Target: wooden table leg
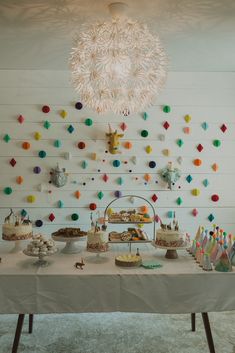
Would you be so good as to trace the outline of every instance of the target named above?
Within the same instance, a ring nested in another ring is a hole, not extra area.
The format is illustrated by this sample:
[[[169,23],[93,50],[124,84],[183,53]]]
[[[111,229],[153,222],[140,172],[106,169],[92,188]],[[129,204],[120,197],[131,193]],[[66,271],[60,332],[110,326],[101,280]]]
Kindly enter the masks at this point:
[[[19,314],[16,328],[14,340],[12,349],[12,353],[17,353],[19,343],[21,335],[23,325],[25,314]]]
[[[195,313],[191,313],[191,329],[194,333],[196,330],[196,314]]]
[[[29,314],[29,328],[28,332],[31,334],[33,331],[33,317],[34,319],[33,314]]]
[[[206,335],[209,349],[210,353],[215,353],[215,351],[213,339],[211,331],[210,324],[209,320],[208,313],[202,313],[201,312],[204,325]]]

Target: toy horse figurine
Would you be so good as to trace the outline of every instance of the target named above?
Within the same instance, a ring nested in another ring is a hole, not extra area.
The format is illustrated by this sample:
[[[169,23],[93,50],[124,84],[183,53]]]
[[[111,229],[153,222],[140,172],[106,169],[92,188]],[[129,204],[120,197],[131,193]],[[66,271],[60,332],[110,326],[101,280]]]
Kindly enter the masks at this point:
[[[14,216],[14,213],[11,207],[10,212],[10,214],[6,217],[5,218],[4,222],[6,223],[10,223],[11,219],[11,216]]]
[[[106,136],[109,137],[109,152],[112,154],[116,154],[121,153],[118,149],[119,143],[120,145],[119,139],[123,137],[125,135],[123,134],[118,134],[117,130],[114,131],[109,124],[109,133],[106,133]]]

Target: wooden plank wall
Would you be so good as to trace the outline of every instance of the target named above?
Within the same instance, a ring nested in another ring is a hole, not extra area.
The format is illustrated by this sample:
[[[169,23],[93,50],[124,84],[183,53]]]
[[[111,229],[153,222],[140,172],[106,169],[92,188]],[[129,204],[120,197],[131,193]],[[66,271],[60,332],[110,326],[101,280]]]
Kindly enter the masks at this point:
[[[98,205],[97,209],[103,214],[105,207],[113,199],[115,190],[121,190],[123,195],[132,194],[144,197],[151,202],[152,195],[156,194],[158,199],[154,204],[156,212],[163,220],[168,221],[168,212],[174,210],[183,228],[193,234],[200,223],[208,227],[215,222],[229,232],[235,232],[235,216],[234,185],[235,169],[234,165],[235,155],[235,73],[199,73],[173,72],[169,74],[166,87],[154,106],[146,111],[149,117],[145,122],[142,113],[127,117],[120,117],[110,114],[101,117],[87,109],[75,110],[74,103],[79,100],[69,82],[69,73],[65,71],[13,71],[1,70],[0,75],[0,217],[1,223],[8,212],[8,208],[12,206],[16,210],[26,209],[32,220],[43,219],[44,227],[40,231],[49,234],[59,227],[80,224],[84,229],[89,229],[90,215],[89,205],[92,201]],[[121,154],[116,156],[106,153],[107,145],[105,134],[108,129],[108,123],[119,130],[122,121],[128,125],[120,145]],[[182,177],[172,191],[168,190],[158,172],[166,166],[169,160],[182,170]],[[50,170],[57,162],[69,172],[69,180],[66,186],[58,189],[48,183]],[[123,199],[112,205],[118,208],[133,207],[129,199]],[[167,114],[161,110],[164,104],[171,105],[171,112]],[[37,201],[31,204],[27,202],[27,195],[35,195]],[[45,104],[50,106],[51,110],[48,114],[42,113],[41,108]],[[79,221],[75,222],[71,221],[71,215],[74,211],[79,214]],[[92,126],[87,126],[83,123],[88,116],[94,121]],[[12,195],[5,195],[3,189],[8,186],[13,189]],[[114,159],[121,160],[121,166],[115,169],[112,164]],[[193,161],[197,157],[203,161],[200,167],[194,166]],[[47,156],[43,159],[38,157],[39,150],[46,150]],[[36,131],[42,133],[42,139],[37,141],[33,138]],[[32,147],[28,150],[22,149],[22,144],[26,140]],[[87,148],[80,150],[76,145],[81,141],[85,142]],[[212,144],[214,139],[221,140],[221,147],[217,148]],[[146,184],[144,178],[145,173],[150,173],[152,180]],[[220,196],[219,202],[212,202],[211,197],[214,193]],[[69,114],[63,120],[59,113],[63,108]],[[40,166],[42,170],[40,174],[33,174],[34,166]],[[147,138],[141,137],[140,132],[144,129],[150,133]],[[65,152],[71,152],[73,158],[67,161],[64,157]],[[191,194],[194,188],[200,189],[200,195],[196,197]],[[56,215],[54,222],[49,222],[48,215],[52,212]],[[133,143],[132,149],[126,149],[123,144],[128,141]],[[24,181],[20,186],[16,182],[16,176],[22,176]],[[156,161],[156,169],[149,168],[148,161]],[[25,119],[23,124],[18,123],[17,118],[21,113]],[[51,127],[47,130],[43,126],[45,119],[51,123]],[[17,164],[13,168],[9,164],[10,158],[15,158]],[[54,142],[58,138],[62,144],[60,148],[54,147]],[[192,117],[190,123],[186,123],[184,118],[187,113]],[[70,135],[66,128],[71,124],[75,131]],[[164,149],[169,149],[171,153],[168,158],[162,153]],[[162,126],[166,120],[171,125],[167,131]],[[12,138],[7,144],[3,139],[6,133]],[[145,149],[150,144],[153,152],[147,155]],[[204,148],[200,154],[196,147],[200,142]],[[99,200],[97,194],[101,190],[104,194],[103,200]],[[179,138],[185,143],[180,148],[176,143]],[[97,162],[91,159],[91,153],[97,153]],[[64,208],[58,208],[58,200],[64,201]],[[207,122],[209,127],[206,131],[201,126],[203,122]],[[212,168],[215,162],[220,167],[216,173]],[[74,194],[78,189],[82,194],[78,200]],[[184,127],[190,127],[190,135],[183,132]],[[186,182],[186,177],[190,174],[193,179],[191,183]],[[228,129],[223,133],[220,128],[225,123]],[[107,183],[102,178],[105,173],[110,177]],[[191,214],[194,208],[198,210],[197,218]],[[89,165],[83,170],[82,163],[85,159]],[[175,202],[179,196],[183,201],[180,206]],[[215,218],[212,223],[207,219],[211,213]],[[118,184],[118,177],[123,177],[123,186]],[[203,179],[208,179],[209,184],[206,188],[203,184]],[[133,156],[138,157],[136,166],[132,161]],[[180,155],[183,160],[181,165],[176,161]],[[40,192],[38,188],[42,183],[44,191]],[[165,141],[160,140],[161,134],[165,134]],[[133,206],[144,205],[142,201]]]

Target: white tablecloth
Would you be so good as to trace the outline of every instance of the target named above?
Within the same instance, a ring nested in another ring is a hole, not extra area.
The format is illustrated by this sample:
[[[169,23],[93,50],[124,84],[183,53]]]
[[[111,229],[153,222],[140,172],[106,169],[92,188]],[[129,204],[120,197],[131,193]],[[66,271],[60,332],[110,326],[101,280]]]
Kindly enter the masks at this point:
[[[189,254],[185,251],[179,251],[179,260],[168,260],[164,258],[165,250],[155,250],[151,245],[144,245],[140,247],[141,254],[144,260],[156,260],[164,266],[161,268],[149,270],[143,268],[131,269],[126,269],[115,266],[114,259],[119,252],[120,247],[116,244],[112,250],[102,255],[108,261],[99,264],[93,263],[95,255],[85,251],[74,255],[57,254],[48,258],[50,265],[45,268],[37,268],[33,264],[37,258],[26,257],[23,253],[17,254],[9,254],[11,245],[0,243],[0,255],[2,259],[0,266],[0,313],[67,313],[90,312],[113,312],[117,311],[126,312],[175,313],[203,312],[235,310],[235,272],[230,273],[206,272],[202,271]],[[85,261],[85,266],[83,270],[76,269],[73,264],[82,257]]]

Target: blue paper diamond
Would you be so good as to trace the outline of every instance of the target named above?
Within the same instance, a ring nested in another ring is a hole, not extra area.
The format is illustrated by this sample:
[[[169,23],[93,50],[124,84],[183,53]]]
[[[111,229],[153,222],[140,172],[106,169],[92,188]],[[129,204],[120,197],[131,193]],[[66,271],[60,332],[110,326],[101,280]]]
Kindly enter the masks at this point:
[[[73,133],[74,129],[74,128],[71,124],[67,129],[67,130],[69,133]]]
[[[209,126],[207,122],[203,122],[201,126],[202,126],[202,128],[206,131],[209,127]]]
[[[186,178],[187,182],[190,183],[191,183],[191,182],[193,179],[191,175],[188,175]]]
[[[203,182],[203,184],[206,188],[209,184],[209,183],[208,179],[204,179]]]

